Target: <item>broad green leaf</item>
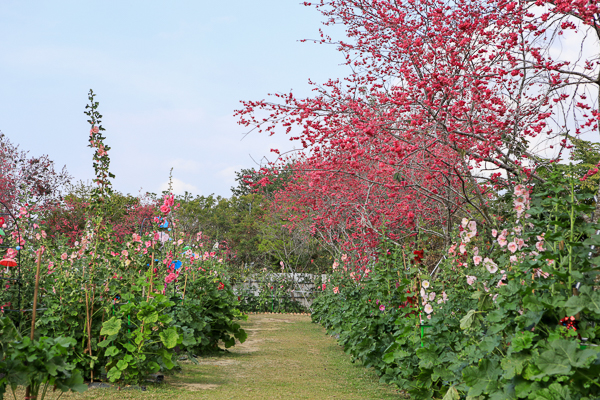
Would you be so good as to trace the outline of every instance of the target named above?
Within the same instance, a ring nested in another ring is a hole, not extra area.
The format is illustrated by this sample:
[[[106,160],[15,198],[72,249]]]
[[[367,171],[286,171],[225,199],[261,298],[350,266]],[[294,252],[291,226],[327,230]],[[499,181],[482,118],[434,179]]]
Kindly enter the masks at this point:
[[[182,345],[187,347],[195,345],[197,342],[193,335],[191,333],[185,332],[183,335],[182,341]]]
[[[159,371],[160,371],[160,365],[157,363],[153,361],[150,361],[147,366],[149,370],[149,373],[155,373]]]
[[[117,363],[116,367],[120,370],[122,371],[126,369],[128,367],[128,363],[127,362],[123,360],[119,360]]]
[[[535,393],[536,399],[545,400],[570,400],[572,399],[570,390],[568,386],[564,386],[557,382],[551,384],[548,388],[546,388],[539,390]]]
[[[537,366],[543,374],[548,375],[567,375],[571,370],[571,365],[568,359],[552,350],[548,350],[543,352],[535,362]]]
[[[128,352],[133,353],[136,351],[136,347],[133,344],[129,343],[124,343],[123,346]]]
[[[167,369],[172,369],[175,365],[172,360],[172,353],[168,352],[166,349],[162,349],[162,360]]]
[[[497,309],[488,313],[486,317],[486,320],[491,323],[496,323],[502,321],[505,315],[505,311],[501,309]]]
[[[500,336],[496,335],[492,336],[488,336],[483,339],[480,343],[479,345],[480,349],[486,353],[490,353],[499,345],[500,341]]]
[[[158,312],[155,310],[142,310],[137,313],[137,318],[147,324],[152,323],[154,323],[158,321]]]
[[[107,348],[104,355],[107,357],[113,356],[119,354],[119,351],[117,347],[115,346],[111,346]]]
[[[521,374],[523,369],[530,357],[529,355],[525,354],[512,354],[511,356],[503,358],[501,362],[501,366],[504,371],[504,378],[511,379],[515,376]]]
[[[487,390],[497,387],[499,374],[503,371],[494,363],[488,359],[482,359],[480,362],[478,367],[468,367],[463,370],[463,377],[465,382],[470,388],[468,394],[470,396],[477,396],[487,392]]]
[[[472,325],[474,321],[476,315],[476,311],[474,310],[469,310],[467,314],[460,320],[460,328],[463,330],[469,329]]]
[[[159,333],[161,341],[165,346],[168,349],[175,347],[179,338],[178,334],[174,328],[169,328]]]
[[[587,298],[588,296],[583,295],[579,296],[573,296],[569,298],[565,304],[566,311],[567,315],[575,315],[588,306]]]
[[[532,393],[539,389],[539,383],[537,382],[533,382],[525,380],[522,380],[516,384],[515,389],[515,393],[518,398],[526,398]]]
[[[460,400],[460,397],[457,389],[453,386],[449,388],[445,395],[444,394],[443,400]]]
[[[107,378],[112,382],[114,382],[121,378],[122,373],[121,370],[120,370],[115,366],[109,370],[107,374]]]
[[[107,335],[109,336],[118,334],[121,328],[122,321],[121,320],[116,318],[117,317],[112,317],[112,318],[106,321],[102,324],[102,328],[100,334],[103,335]]]
[[[529,349],[533,344],[533,339],[538,335],[530,331],[523,331],[525,332],[520,332],[516,334],[513,338],[509,349],[509,353],[516,353],[521,351],[525,349]]]
[[[240,328],[234,335],[238,340],[240,343],[244,343],[248,336],[245,330]]]

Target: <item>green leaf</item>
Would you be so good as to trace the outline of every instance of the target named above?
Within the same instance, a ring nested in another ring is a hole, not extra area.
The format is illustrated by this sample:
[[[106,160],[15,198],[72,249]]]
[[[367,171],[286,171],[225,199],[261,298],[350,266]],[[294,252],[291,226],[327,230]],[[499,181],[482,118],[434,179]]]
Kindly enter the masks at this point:
[[[100,334],[103,335],[114,335],[118,334],[121,328],[122,321],[121,320],[116,318],[117,317],[112,317],[112,318],[106,321],[102,324],[102,328]]]
[[[162,358],[162,360],[167,369],[172,369],[175,365],[172,361],[172,353],[168,352],[166,349],[162,349],[162,354],[161,352]]]
[[[463,378],[465,382],[470,388],[468,394],[470,396],[477,396],[487,392],[487,390],[497,387],[498,381],[498,377],[502,371],[497,364],[488,359],[482,359],[480,362],[478,367],[468,367],[463,370]]]
[[[186,332],[183,334],[182,345],[188,347],[197,344],[197,342],[193,335],[194,334],[188,333],[190,332]]]
[[[551,384],[548,388],[546,388],[539,390],[535,393],[536,399],[545,400],[570,400],[572,399],[570,390],[568,386],[564,386],[556,382]]]
[[[487,314],[486,319],[488,322],[492,323],[496,323],[501,321],[504,319],[505,313],[503,309],[497,309]]]
[[[460,400],[460,398],[459,394],[457,390],[453,385],[452,387],[450,387],[444,396],[442,400]]]
[[[529,349],[533,344],[533,340],[537,335],[530,331],[523,331],[525,332],[520,332],[516,334],[513,338],[509,349],[509,353],[516,353],[521,351],[525,349]]]
[[[133,353],[136,351],[136,347],[133,344],[129,343],[124,343],[123,346],[128,352]]]
[[[565,304],[566,312],[569,316],[575,315],[588,306],[586,296],[582,295],[583,296],[573,296],[569,298]]]
[[[469,329],[472,325],[475,319],[476,315],[476,311],[474,310],[469,310],[467,314],[460,320],[460,328],[463,330]]]
[[[137,318],[145,323],[149,324],[150,323],[154,323],[158,321],[158,312],[155,310],[149,310],[145,309],[140,311],[137,314]]]
[[[562,356],[558,354],[552,350],[548,350],[543,352],[536,361],[536,365],[544,375],[567,375],[571,370],[571,365],[569,361]]]
[[[504,378],[511,379],[515,376],[521,374],[524,368],[530,357],[529,355],[525,354],[512,354],[511,356],[503,358],[501,361],[501,366],[504,371]]]
[[[119,351],[116,346],[109,346],[111,347],[107,348],[104,355],[106,356],[104,357],[108,357],[116,355],[120,352]]]
[[[115,366],[109,370],[107,374],[107,378],[112,382],[114,382],[121,378],[122,373],[121,370],[120,370]]]
[[[169,328],[159,333],[161,341],[165,346],[168,349],[175,347],[179,338],[179,336],[177,332],[174,328]]]
[[[117,368],[122,371],[126,369],[127,368],[129,364],[125,361],[123,360],[119,360],[116,365]]]

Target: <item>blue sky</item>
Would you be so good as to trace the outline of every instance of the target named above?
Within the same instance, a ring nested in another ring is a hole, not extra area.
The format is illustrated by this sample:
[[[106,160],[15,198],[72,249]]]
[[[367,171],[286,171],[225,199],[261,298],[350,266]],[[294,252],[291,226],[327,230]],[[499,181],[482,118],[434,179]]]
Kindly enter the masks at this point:
[[[333,46],[298,42],[302,39],[317,38],[323,17],[313,8],[301,6],[298,0],[222,1],[60,1],[26,1],[2,0],[0,8],[0,129],[13,142],[32,155],[48,154],[60,168],[64,164],[76,180],[92,180],[91,151],[87,146],[89,126],[83,113],[90,87],[97,94],[111,156],[111,170],[116,176],[114,187],[121,192],[137,194],[140,190],[158,192],[165,188],[170,168],[174,167],[175,189],[180,193],[187,190],[195,194],[229,196],[236,170],[251,167],[272,148],[292,148],[285,135],[268,136],[254,133],[240,141],[245,130],[232,115],[241,100],[261,100],[269,93],[293,90],[298,95],[310,95],[309,78],[317,82],[348,75],[342,56]],[[343,29],[324,27],[326,33],[342,39]]]

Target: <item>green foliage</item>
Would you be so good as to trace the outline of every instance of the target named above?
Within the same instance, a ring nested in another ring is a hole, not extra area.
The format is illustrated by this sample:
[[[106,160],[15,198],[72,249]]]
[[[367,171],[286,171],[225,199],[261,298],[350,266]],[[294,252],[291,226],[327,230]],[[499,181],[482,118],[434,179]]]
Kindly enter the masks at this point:
[[[19,335],[10,319],[3,316],[0,320],[0,336],[2,340],[0,350],[0,370],[4,375],[0,380],[0,399],[4,398],[7,386],[11,388],[13,395],[18,385],[29,386],[31,396],[43,400],[50,386],[54,386],[63,392],[70,390],[80,392],[87,389],[80,371],[76,370],[74,364],[68,362],[76,340],[68,337],[60,337],[54,338],[42,337],[38,340],[31,340],[27,337],[23,338]]]
[[[559,171],[549,175],[547,183],[536,185],[530,204],[527,196],[517,192],[509,201],[519,210],[516,217],[502,221],[502,231],[493,235],[482,226],[479,231],[468,220],[460,227],[456,245],[450,248],[448,260],[442,262],[434,280],[426,278],[416,265],[406,265],[397,254],[403,251],[399,248],[380,258],[369,278],[353,285],[331,278],[327,291],[315,302],[313,318],[327,327],[329,332],[339,334],[340,342],[348,352],[368,366],[375,366],[384,380],[406,390],[416,399],[442,398],[517,399],[586,399],[600,397],[600,295],[598,289],[599,260],[598,251],[600,225],[589,221],[593,206],[588,192],[578,188],[575,180]],[[408,314],[402,296],[407,291],[406,296],[416,295],[422,308]],[[378,312],[367,300],[384,300],[385,312]],[[573,316],[577,330],[562,326],[563,318]],[[395,292],[398,299],[392,305],[393,321],[384,321]],[[339,293],[330,292],[329,285],[335,285]],[[398,289],[386,291],[394,281]],[[392,270],[387,279],[383,273]],[[526,193],[527,189],[519,187],[519,191]],[[401,306],[401,316],[396,310]]]
[[[173,320],[164,312],[175,304],[160,294],[154,294],[146,301],[137,301],[136,296],[129,294],[124,294],[121,299],[123,303],[107,310],[112,317],[103,323],[100,333],[105,339],[98,344],[99,348],[104,348],[105,366],[108,378],[111,382],[120,381],[127,383],[135,383],[144,382],[149,374],[159,372],[162,365],[167,369],[172,369],[175,365],[170,350],[183,340],[176,328],[170,326]]]

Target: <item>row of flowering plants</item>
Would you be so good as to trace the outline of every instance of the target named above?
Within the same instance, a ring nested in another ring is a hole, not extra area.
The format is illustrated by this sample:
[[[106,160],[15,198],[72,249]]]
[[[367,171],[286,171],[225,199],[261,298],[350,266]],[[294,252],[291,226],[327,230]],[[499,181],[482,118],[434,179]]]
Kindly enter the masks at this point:
[[[457,229],[455,240],[434,272],[421,266],[422,253],[396,247],[384,241],[376,264],[358,271],[348,268],[337,268],[314,305],[313,319],[326,327],[331,334],[337,334],[341,343],[352,356],[377,369],[383,381],[394,383],[417,399],[442,398],[447,399],[590,399],[600,397],[600,295],[597,278],[600,259],[597,254],[600,226],[591,219],[593,208],[592,196],[576,185],[577,181],[556,172],[544,184],[528,187],[518,184],[512,192],[497,200],[507,211],[497,214],[496,227],[465,218]]]
[[[234,294],[218,249],[208,252],[202,232],[188,237],[178,230],[177,209],[173,195],[168,194],[157,204],[151,204],[153,218],[140,222],[135,232],[115,234],[110,222],[112,208],[108,151],[109,147],[105,145],[94,95],[90,92],[90,146],[94,149],[95,187],[91,192],[86,211],[85,227],[76,239],[72,235],[48,234],[48,230],[61,231],[45,224],[43,211],[30,204],[24,205],[15,219],[5,218],[2,237],[3,260],[12,260],[17,266],[7,266],[0,274],[4,288],[0,293],[0,316],[10,318],[22,337],[29,336],[31,322],[37,255],[40,254],[38,313],[35,323],[34,341],[61,338],[70,346],[64,360],[87,380],[107,379],[113,382],[130,383],[147,381],[149,374],[172,371],[180,357],[198,355],[219,350],[220,343],[228,347],[245,340],[246,334],[237,321],[246,317],[238,309],[238,298]],[[8,373],[0,385],[13,384]]]

